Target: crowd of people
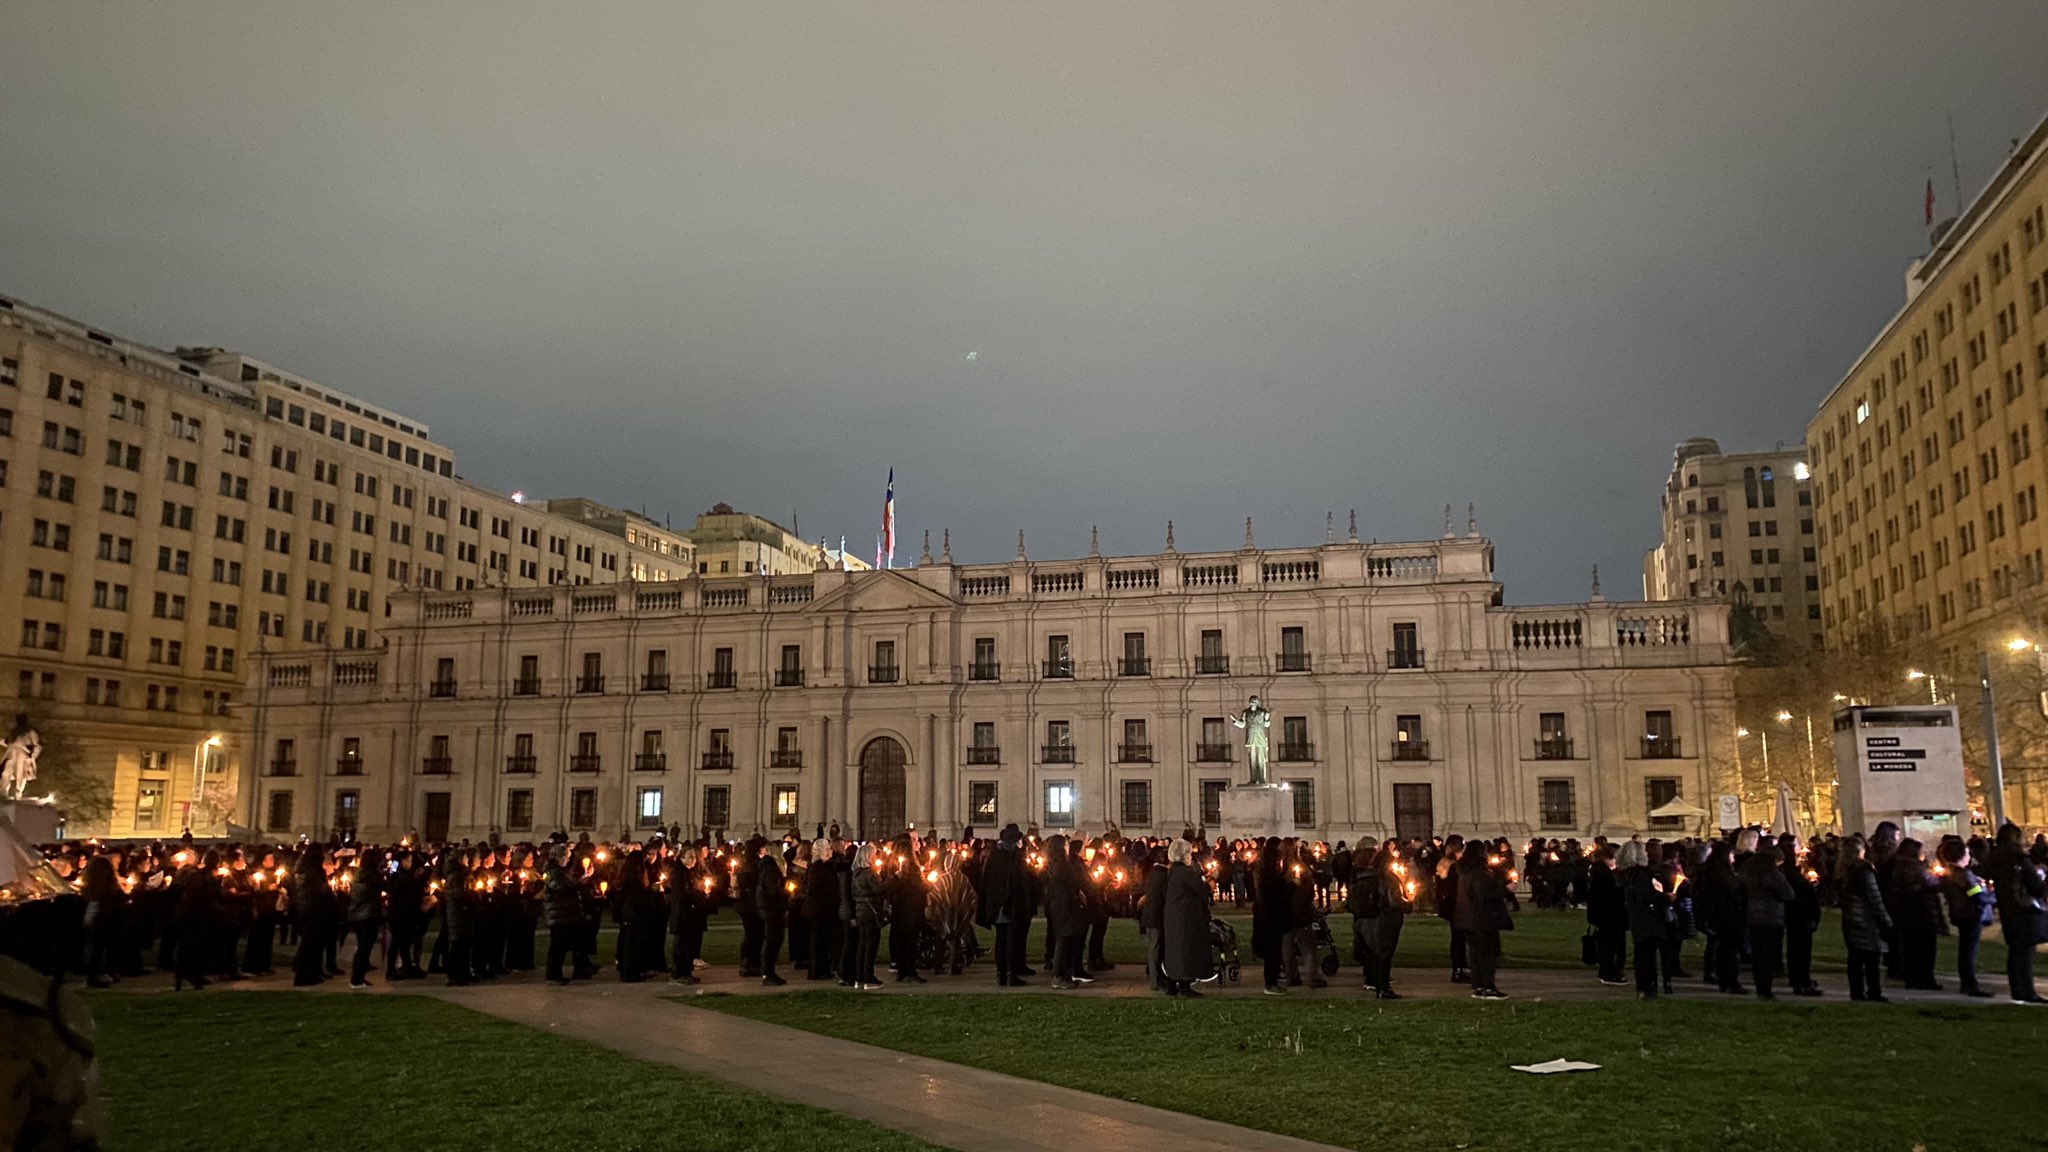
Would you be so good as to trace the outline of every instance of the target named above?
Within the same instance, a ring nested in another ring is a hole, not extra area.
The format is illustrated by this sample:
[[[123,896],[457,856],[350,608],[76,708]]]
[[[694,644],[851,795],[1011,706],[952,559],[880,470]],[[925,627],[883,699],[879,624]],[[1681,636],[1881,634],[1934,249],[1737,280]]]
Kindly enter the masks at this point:
[[[1885,823],[1871,834],[1799,840],[1748,829],[1715,839],[1532,840],[1519,852],[1504,838],[1365,839],[1354,845],[1286,838],[1228,841],[1190,830],[1175,838],[1049,835],[1008,825],[992,838],[901,835],[887,841],[859,842],[822,827],[816,836],[593,841],[560,833],[541,843],[246,844],[72,842],[44,847],[50,862],[84,899],[75,966],[95,988],[154,970],[171,972],[176,988],[273,971],[281,944],[291,946],[293,983],[310,986],[345,974],[353,986],[438,976],[457,986],[539,968],[551,985],[596,977],[602,925],[616,926],[609,964],[620,981],[699,982],[707,925],[728,912],[740,924],[739,976],[776,987],[795,977],[866,990],[951,973],[990,955],[999,985],[1020,986],[1039,974],[1028,954],[1034,919],[1043,919],[1038,960],[1059,990],[1083,989],[1109,968],[1103,941],[1112,919],[1135,918],[1147,944],[1147,981],[1163,995],[1193,997],[1237,965],[1235,930],[1218,905],[1250,906],[1250,946],[1268,995],[1324,986],[1340,945],[1328,922],[1337,911],[1350,915],[1349,954],[1373,995],[1394,1000],[1396,959],[1405,917],[1432,914],[1450,924],[1450,976],[1478,999],[1498,999],[1501,944],[1525,898],[1540,908],[1584,910],[1583,958],[1604,985],[1627,986],[1648,1000],[1685,978],[1686,942],[1700,938],[1700,976],[1726,994],[1821,996],[1810,962],[1824,907],[1839,908],[1851,1000],[1884,1002],[1884,984],[1937,990],[1936,939],[1956,935],[1956,990],[1986,997],[1975,963],[1984,929],[1997,923],[2007,944],[2007,994],[2038,1004],[2032,946],[2048,937],[2048,841],[2007,824],[1992,840],[1949,837],[1929,848]]]

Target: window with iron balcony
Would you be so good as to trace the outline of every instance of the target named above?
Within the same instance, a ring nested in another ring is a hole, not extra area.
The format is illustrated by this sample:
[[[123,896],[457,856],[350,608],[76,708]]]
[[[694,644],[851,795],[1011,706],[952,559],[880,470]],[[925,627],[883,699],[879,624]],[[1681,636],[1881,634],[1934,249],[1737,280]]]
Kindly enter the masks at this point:
[[[1042,675],[1044,679],[1074,679],[1074,668],[1070,658],[1056,660],[1047,660],[1043,662]]]
[[[731,770],[734,765],[733,754],[730,749],[705,751],[702,755],[702,768],[708,770]]]
[[[1118,670],[1119,676],[1128,677],[1149,677],[1151,662],[1149,658],[1141,656],[1135,657],[1127,656],[1119,659]]]
[[[576,690],[578,694],[601,694],[604,690],[604,677],[600,675],[586,675],[577,677]]]
[[[737,679],[735,670],[729,668],[709,670],[706,674],[706,689],[718,690],[731,689],[736,688]]]
[[[1683,756],[1681,742],[1676,735],[1656,733],[1648,733],[1643,736],[1641,741],[1642,759],[1677,759]]]
[[[635,754],[634,770],[642,772],[660,772],[666,770],[666,756],[664,752],[650,752],[644,751]]]
[[[1282,762],[1309,762],[1315,760],[1314,743],[1305,741],[1297,742],[1283,742],[1278,745],[1276,753],[1276,760]]]
[[[577,753],[570,756],[569,771],[573,773],[595,773],[601,770],[601,755],[596,753]]]
[[[448,775],[452,773],[452,758],[444,755],[430,755],[422,758],[422,773],[426,775]]]
[[[343,756],[337,760],[336,775],[353,776],[364,775],[364,760],[359,756]]]
[[[1568,760],[1573,758],[1573,742],[1571,738],[1560,736],[1540,737],[1535,741],[1535,758],[1541,760]]]
[[[1430,757],[1430,746],[1428,740],[1395,740],[1392,745],[1391,759],[1398,761],[1428,761]]]
[[[897,682],[899,678],[899,667],[893,663],[870,665],[868,678],[870,683],[879,684],[892,684]]]
[[[266,775],[274,777],[292,777],[298,774],[296,757],[274,756],[267,765]]]
[[[775,686],[780,687],[792,687],[803,686],[805,682],[805,674],[803,669],[799,667],[785,667],[777,669],[775,676]]]
[[[1230,671],[1230,661],[1228,655],[1204,653],[1197,656],[1195,670],[1197,675],[1228,675]]]
[[[1041,748],[1041,762],[1049,764],[1071,764],[1075,762],[1073,747],[1069,744],[1047,744]]]
[[[505,771],[509,774],[533,774],[537,772],[537,757],[533,755],[525,755],[513,754],[506,757]]]
[[[1310,654],[1304,651],[1282,651],[1276,655],[1276,671],[1282,673],[1307,673],[1312,671],[1312,662]]]
[[[436,680],[430,684],[430,694],[433,699],[453,699],[457,696],[456,682],[452,680]]]
[[[670,691],[671,679],[670,674],[665,672],[650,672],[643,674],[641,688],[642,692],[658,693]]]
[[[1151,743],[1123,743],[1118,745],[1118,761],[1124,763],[1150,763],[1153,757]]]
[[[1196,762],[1211,763],[1228,763],[1232,758],[1232,745],[1225,743],[1197,743],[1195,751]]]
[[[966,762],[970,765],[996,765],[1001,763],[999,747],[993,746],[970,745],[966,750]]]
[[[770,767],[775,768],[801,768],[803,764],[802,751],[795,749],[777,749],[771,752]]]

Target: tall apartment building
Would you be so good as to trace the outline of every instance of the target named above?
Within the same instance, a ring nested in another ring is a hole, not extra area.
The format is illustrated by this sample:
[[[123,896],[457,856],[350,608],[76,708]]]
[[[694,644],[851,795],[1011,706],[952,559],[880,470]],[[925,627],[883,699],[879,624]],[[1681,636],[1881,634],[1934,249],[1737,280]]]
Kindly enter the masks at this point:
[[[242,759],[242,689],[251,657],[262,650],[371,649],[382,639],[394,596],[406,589],[465,589],[681,578],[693,564],[688,539],[627,517],[566,517],[471,486],[456,474],[453,452],[421,423],[238,354],[210,348],[161,352],[12,299],[0,298],[0,555],[0,603],[20,606],[20,643],[0,650],[0,675],[16,679],[23,711],[114,789],[111,819],[70,825],[76,835],[174,834],[213,806],[200,778],[233,787]]]
[[[1754,453],[1724,454],[1713,438],[1693,438],[1679,443],[1661,501],[1661,542],[1645,555],[1644,596],[1647,601],[1738,598],[1750,603],[1775,634],[1788,638],[1821,639],[1816,527],[1804,445]]]
[[[2038,502],[2048,491],[2048,443],[2038,455],[2034,440],[2048,438],[2048,142],[2048,119],[2015,146],[2005,165],[1957,219],[1936,227],[1928,255],[1914,262],[1906,277],[1907,300],[1823,401],[1808,431],[1819,525],[1823,620],[1830,644],[1853,643],[1863,636],[1924,634],[1945,647],[1968,647],[1988,629],[2041,618],[2045,535]]]
[[[764,517],[737,511],[723,501],[697,517],[689,534],[695,548],[698,575],[719,576],[806,573],[825,567],[859,571],[872,569],[872,564],[824,542],[808,543],[794,531]]]
[[[261,758],[242,816],[267,834],[527,838],[559,829],[609,835],[676,826],[733,833],[836,822],[872,837],[918,827],[989,829],[1004,823],[1165,833],[1218,824],[1222,790],[1246,774],[1241,735],[1228,720],[1256,692],[1272,711],[1272,777],[1290,787],[1297,826],[1333,837],[1444,832],[1612,834],[1688,827],[1650,812],[1677,795],[1710,809],[1713,795],[1735,791],[1734,699],[1725,603],[1503,605],[1490,542],[1473,533],[1430,541],[1231,551],[956,566],[949,558],[908,570],[707,576],[671,585],[421,592],[399,598],[381,652],[264,653],[253,678],[252,744]]]

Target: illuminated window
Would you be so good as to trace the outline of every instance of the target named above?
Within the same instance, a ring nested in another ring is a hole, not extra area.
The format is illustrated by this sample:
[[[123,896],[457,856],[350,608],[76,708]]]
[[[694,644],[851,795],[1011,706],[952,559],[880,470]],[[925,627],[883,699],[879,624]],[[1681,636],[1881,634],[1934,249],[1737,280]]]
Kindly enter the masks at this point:
[[[1052,828],[1071,828],[1075,826],[1076,792],[1073,781],[1048,781],[1045,786],[1045,826]]]

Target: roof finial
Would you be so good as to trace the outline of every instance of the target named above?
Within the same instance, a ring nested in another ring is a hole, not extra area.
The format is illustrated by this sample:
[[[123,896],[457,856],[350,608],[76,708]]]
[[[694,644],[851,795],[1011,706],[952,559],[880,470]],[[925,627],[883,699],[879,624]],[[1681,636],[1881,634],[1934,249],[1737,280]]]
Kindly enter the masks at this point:
[[[933,560],[929,545],[929,529],[925,528],[922,535],[922,548],[918,563],[922,566],[932,564]]]
[[[1592,569],[1592,577],[1591,600],[1597,602],[1605,600],[1602,590],[1597,563]]]
[[[1358,543],[1357,514],[1355,508],[1350,510],[1349,519],[1349,542],[1354,543]]]
[[[1096,526],[1091,526],[1091,534],[1090,557],[1098,557],[1101,555],[1099,545],[1099,528]]]
[[[1454,537],[1452,505],[1446,504],[1444,511],[1443,537],[1447,539]]]
[[[1326,529],[1324,542],[1326,545],[1334,542],[1334,512],[1326,509]]]
[[[1467,534],[1468,538],[1476,538],[1478,534],[1476,522],[1476,503],[1468,503],[1468,513]]]
[[[941,563],[952,564],[952,559],[950,548],[950,529],[946,528],[942,530],[942,550]]]
[[[1020,529],[1018,535],[1017,551],[1016,556],[1018,560],[1023,560],[1027,559],[1024,530]]]
[[[1244,550],[1253,550],[1255,547],[1253,535],[1252,518],[1248,516],[1245,523]]]
[[[1170,518],[1167,525],[1165,551],[1173,554],[1176,550],[1174,528],[1174,523]]]

